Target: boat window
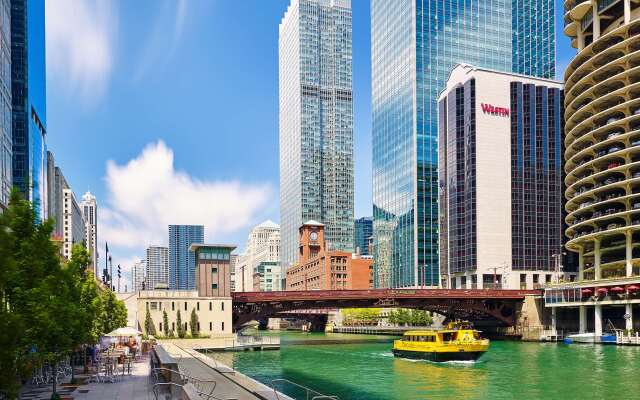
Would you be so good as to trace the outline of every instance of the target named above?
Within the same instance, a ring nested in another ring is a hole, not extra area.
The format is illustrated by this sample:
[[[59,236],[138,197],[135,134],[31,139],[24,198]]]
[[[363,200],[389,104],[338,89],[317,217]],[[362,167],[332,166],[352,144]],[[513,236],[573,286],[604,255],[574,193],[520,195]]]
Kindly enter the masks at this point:
[[[454,337],[455,333],[453,332],[445,332],[447,333],[443,333],[443,341],[445,341],[445,342],[454,340]]]

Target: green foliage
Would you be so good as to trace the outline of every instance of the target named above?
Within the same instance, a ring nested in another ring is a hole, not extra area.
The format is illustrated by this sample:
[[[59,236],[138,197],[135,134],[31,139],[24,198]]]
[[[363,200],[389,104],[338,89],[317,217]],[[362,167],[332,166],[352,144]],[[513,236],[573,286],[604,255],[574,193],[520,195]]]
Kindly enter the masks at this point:
[[[165,309],[164,311],[163,309],[163,329],[164,335],[165,337],[169,337],[169,327],[168,316]]]
[[[342,309],[343,320],[345,325],[376,325],[380,317],[381,308],[349,308],[347,309]]]
[[[392,310],[388,315],[388,321],[390,324],[404,326],[427,326],[431,325],[433,321],[431,315],[427,311],[415,309],[410,310],[401,308],[396,310]]]
[[[108,333],[118,328],[126,326],[127,322],[127,309],[123,302],[117,299],[113,291],[106,289],[100,295],[98,301],[99,313],[96,322],[96,330],[102,334]]]
[[[152,319],[151,314],[148,309],[146,312],[145,323],[144,322],[145,332],[148,335],[156,335],[155,325]]]
[[[71,259],[66,264],[61,261],[58,248],[50,239],[53,229],[52,220],[39,222],[30,202],[23,200],[15,190],[11,196],[9,206],[0,216],[0,393],[4,393],[8,398],[16,398],[20,379],[28,379],[33,368],[47,361],[55,365],[82,344],[94,342],[113,325],[124,326],[126,322],[126,307],[109,291],[99,294],[98,287],[92,274],[87,274],[87,267],[90,263],[89,253],[80,245],[72,247]],[[105,319],[100,316],[107,309],[112,309],[112,315]]]
[[[184,338],[186,335],[186,333],[184,328],[182,324],[180,309],[179,311],[178,309],[176,319],[177,330],[177,334],[179,338]]]
[[[197,338],[199,334],[199,330],[197,329],[198,321],[198,317],[194,309],[193,308],[191,313],[190,320],[190,329],[191,337],[193,338]]]

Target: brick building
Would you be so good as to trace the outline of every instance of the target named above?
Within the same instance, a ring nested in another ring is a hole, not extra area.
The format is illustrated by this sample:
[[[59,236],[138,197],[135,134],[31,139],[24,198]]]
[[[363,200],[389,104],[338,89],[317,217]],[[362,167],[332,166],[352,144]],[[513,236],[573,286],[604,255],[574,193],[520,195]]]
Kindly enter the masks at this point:
[[[354,254],[348,252],[327,250],[324,233],[324,225],[315,221],[308,221],[299,228],[299,260],[297,264],[289,268],[286,273],[286,290],[315,290],[368,289],[373,287],[373,261],[371,257]]]

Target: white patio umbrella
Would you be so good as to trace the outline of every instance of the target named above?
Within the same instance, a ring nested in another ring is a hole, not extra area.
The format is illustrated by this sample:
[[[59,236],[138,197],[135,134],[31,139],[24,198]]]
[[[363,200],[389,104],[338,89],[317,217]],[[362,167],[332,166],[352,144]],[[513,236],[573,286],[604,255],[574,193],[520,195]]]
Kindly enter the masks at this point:
[[[106,336],[112,337],[133,336],[141,335],[143,333],[131,327],[121,327],[105,335]]]

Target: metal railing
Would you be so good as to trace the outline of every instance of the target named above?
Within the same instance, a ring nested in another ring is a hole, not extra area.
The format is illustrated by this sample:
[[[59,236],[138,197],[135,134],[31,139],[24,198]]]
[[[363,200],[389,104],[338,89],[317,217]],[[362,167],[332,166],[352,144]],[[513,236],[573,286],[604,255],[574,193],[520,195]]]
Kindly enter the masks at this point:
[[[206,380],[194,377],[183,372],[167,368],[159,367],[152,370],[153,375],[155,376],[157,381],[161,371],[170,372],[172,375],[177,374],[180,378],[180,383],[174,382],[156,382],[154,385],[152,390],[156,400],[158,400],[158,393],[157,389],[161,387],[178,387],[182,390],[184,390],[184,386],[191,382],[196,392],[200,397],[204,397],[208,400],[237,400],[234,398],[222,398],[214,396],[213,394],[217,386],[217,380]],[[204,390],[205,385],[211,385],[211,387],[208,391],[208,393]]]
[[[272,380],[272,388],[276,397],[276,399],[280,399],[279,393],[276,387],[276,383],[283,383],[288,384],[304,391],[305,400],[339,400],[339,397],[326,395],[314,390],[299,384],[283,378]]]

